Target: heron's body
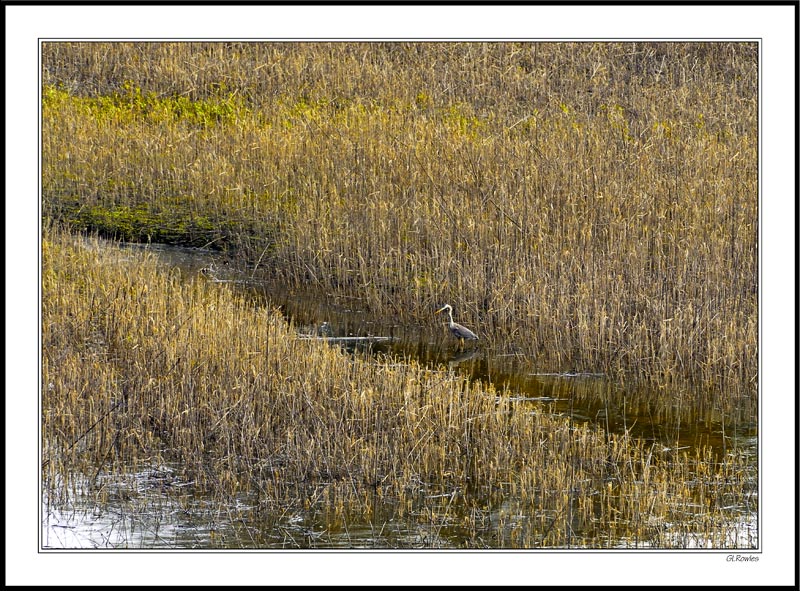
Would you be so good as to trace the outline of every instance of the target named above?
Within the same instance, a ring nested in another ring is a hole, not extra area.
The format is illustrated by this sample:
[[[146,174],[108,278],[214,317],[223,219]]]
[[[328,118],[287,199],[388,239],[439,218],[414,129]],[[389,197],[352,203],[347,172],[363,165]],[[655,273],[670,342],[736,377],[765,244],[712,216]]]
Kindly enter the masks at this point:
[[[465,340],[478,340],[478,336],[470,330],[459,324],[454,322],[452,314],[452,306],[447,304],[436,312],[437,314],[447,310],[449,317],[449,331],[459,340],[462,347]]]

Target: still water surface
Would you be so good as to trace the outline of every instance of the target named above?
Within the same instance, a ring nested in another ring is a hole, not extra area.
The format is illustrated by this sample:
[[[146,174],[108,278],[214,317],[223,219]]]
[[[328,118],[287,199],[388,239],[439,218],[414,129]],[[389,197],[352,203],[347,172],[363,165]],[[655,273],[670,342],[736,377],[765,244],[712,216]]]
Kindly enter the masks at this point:
[[[301,336],[329,339],[332,345],[377,356],[388,356],[400,363],[413,360],[433,368],[446,368],[475,380],[494,384],[498,391],[539,411],[565,415],[576,421],[596,423],[610,433],[627,431],[633,436],[673,449],[709,445],[721,456],[731,448],[742,449],[757,464],[757,426],[753,409],[742,408],[740,416],[725,416],[717,409],[684,408],[679,392],[668,408],[647,393],[619,386],[601,374],[536,368],[533,361],[520,354],[494,351],[481,341],[460,351],[441,318],[432,315],[430,326],[407,326],[362,310],[357,299],[330,296],[324,293],[291,291],[244,277],[210,251],[156,245],[148,247],[166,265],[179,268],[186,277],[201,273],[212,281],[228,283],[258,304],[279,309]],[[340,531],[323,528],[314,510],[264,512],[263,501],[245,494],[231,500],[229,508],[222,514],[217,505],[197,494],[190,482],[181,482],[178,467],[156,466],[146,471],[129,475],[125,481],[97,481],[94,486],[103,488],[106,502],[98,506],[90,489],[71,495],[67,505],[44,498],[42,548],[408,548],[455,548],[467,533],[458,531],[456,522],[409,526],[407,520],[393,520],[393,506],[382,502],[386,515],[373,515],[370,522],[383,524],[378,531],[369,522],[355,527],[351,522]],[[513,531],[527,516],[515,514],[514,506],[507,503],[481,516],[488,532],[497,532],[498,521],[508,528],[508,539],[478,539],[488,547],[513,546]],[[755,515],[744,515],[738,532],[745,541],[743,547],[752,547],[757,530]],[[631,546],[630,540],[615,540],[610,545]],[[441,494],[443,503],[452,502],[448,494]],[[133,249],[146,248],[138,245],[127,246]],[[298,491],[301,496],[314,491]]]

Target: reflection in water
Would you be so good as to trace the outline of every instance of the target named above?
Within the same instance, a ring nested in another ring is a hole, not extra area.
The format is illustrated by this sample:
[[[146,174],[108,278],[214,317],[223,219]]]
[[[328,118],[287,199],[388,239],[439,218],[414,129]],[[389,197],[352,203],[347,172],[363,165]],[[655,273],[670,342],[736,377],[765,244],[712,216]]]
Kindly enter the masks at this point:
[[[649,441],[659,442],[666,447],[680,448],[710,445],[721,455],[757,434],[755,401],[746,401],[733,411],[723,411],[720,405],[676,388],[666,404],[664,395],[649,388],[623,387],[598,372],[579,372],[566,368],[561,371],[537,366],[536,360],[522,354],[499,352],[482,340],[461,351],[448,332],[447,322],[430,326],[410,325],[361,310],[357,299],[310,292],[291,292],[280,287],[229,276],[223,279],[235,284],[257,304],[277,308],[301,335],[319,335],[351,352],[380,356],[385,355],[403,362],[412,360],[432,368],[447,368],[473,380],[492,384],[506,395],[520,397],[537,406],[540,411],[566,415],[577,421],[596,423],[611,433],[626,432]]]
[[[201,274],[211,281],[228,283],[258,305],[279,309],[301,338],[318,338],[358,355],[388,356],[402,363],[412,361],[441,371],[451,371],[494,386],[496,390],[526,412],[561,414],[577,422],[595,423],[609,433],[626,433],[674,450],[710,445],[720,458],[733,447],[742,450],[757,464],[758,446],[754,407],[743,404],[738,413],[722,412],[720,404],[690,395],[677,389],[666,404],[662,393],[622,386],[600,373],[537,366],[536,360],[521,354],[498,350],[484,339],[460,351],[447,331],[447,325],[419,326],[375,317],[359,308],[359,300],[311,292],[297,293],[243,277],[209,251],[154,246],[150,249],[187,276]],[[168,467],[133,474],[128,482],[101,482],[98,490],[78,491],[69,510],[48,503],[43,531],[43,547],[95,547],[192,548],[258,547],[285,548],[425,548],[449,547],[461,539],[482,540],[480,532],[460,532],[459,517],[453,510],[452,521],[410,527],[411,520],[395,519],[398,509],[387,498],[376,504],[372,522],[384,524],[379,532],[372,529],[358,515],[346,516],[341,529],[332,528],[330,520],[303,505],[302,499],[318,497],[319,489],[298,490],[297,505],[264,508],[262,499],[245,495],[232,500],[223,521],[214,513],[217,501],[203,498],[190,483],[174,478]],[[485,540],[487,546],[513,545],[513,532],[532,527],[531,516],[508,500],[500,507],[490,499],[479,499],[470,517],[478,521],[483,507],[486,532],[494,531],[498,521],[506,520],[508,540]],[[420,496],[440,495],[447,508],[459,490],[424,491],[421,484]],[[745,519],[741,535],[753,540],[757,534],[757,522]]]
[[[203,269],[213,269],[212,281],[228,283],[248,296],[255,304],[278,309],[300,335],[321,337],[350,351],[371,355],[387,355],[401,362],[412,360],[432,368],[443,367],[476,380],[491,384],[508,395],[538,406],[541,411],[568,415],[574,420],[596,423],[609,432],[623,432],[671,447],[712,446],[720,455],[751,440],[757,433],[757,400],[745,399],[732,411],[713,398],[675,389],[670,398],[652,389],[617,384],[599,372],[575,372],[572,368],[537,367],[536,360],[522,354],[496,350],[482,340],[460,351],[449,333],[447,322],[430,326],[411,325],[382,316],[375,316],[360,308],[360,299],[331,295],[312,290],[301,292],[288,290],[278,285],[269,285],[239,273],[216,254],[206,250],[154,245],[148,247],[168,264],[177,266],[187,275],[199,273]],[[432,309],[431,320],[436,318]]]
[[[476,349],[464,351],[457,354],[452,357],[448,362],[448,367],[452,369],[461,364],[472,359],[476,358],[480,353],[480,351]]]

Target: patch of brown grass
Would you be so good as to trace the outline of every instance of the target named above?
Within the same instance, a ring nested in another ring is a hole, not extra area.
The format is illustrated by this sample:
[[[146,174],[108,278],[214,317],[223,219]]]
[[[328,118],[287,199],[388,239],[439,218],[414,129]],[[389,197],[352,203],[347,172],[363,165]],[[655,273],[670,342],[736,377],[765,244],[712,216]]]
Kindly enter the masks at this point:
[[[63,503],[80,495],[95,494],[98,502],[109,502],[105,489],[95,486],[100,475],[123,480],[128,474],[164,464],[181,466],[180,479],[230,513],[235,496],[246,493],[284,516],[288,510],[320,513],[329,532],[382,517],[425,528],[431,545],[536,547],[632,545],[683,546],[688,533],[722,546],[736,545],[727,537],[750,504],[747,462],[733,454],[720,463],[704,448],[689,454],[661,449],[625,434],[616,435],[560,417],[537,413],[490,387],[444,372],[351,356],[320,341],[297,338],[276,312],[254,308],[224,286],[159,269],[152,257],[114,248],[46,227],[43,245],[42,426],[43,478],[50,502]],[[246,546],[265,544],[263,537],[226,543]]]

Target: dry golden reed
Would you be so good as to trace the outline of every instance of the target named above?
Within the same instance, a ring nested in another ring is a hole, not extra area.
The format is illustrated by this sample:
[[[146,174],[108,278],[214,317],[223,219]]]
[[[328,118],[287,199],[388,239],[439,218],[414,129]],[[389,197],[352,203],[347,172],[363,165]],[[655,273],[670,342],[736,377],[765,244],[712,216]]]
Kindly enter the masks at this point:
[[[42,277],[42,423],[43,479],[51,502],[66,502],[82,494],[95,494],[98,504],[107,498],[98,476],[124,479],[127,474],[162,465],[180,466],[180,479],[199,495],[211,495],[235,523],[245,523],[233,500],[244,494],[279,515],[312,510],[323,516],[325,531],[334,532],[366,521],[381,529],[399,521],[427,532],[419,545],[451,546],[448,536],[458,532],[459,545],[478,547],[648,546],[681,547],[698,543],[742,548],[753,540],[730,541],[742,516],[757,511],[748,488],[747,461],[733,453],[720,461],[703,448],[689,454],[542,413],[494,389],[444,371],[353,356],[319,341],[298,338],[277,313],[252,306],[226,286],[158,267],[154,257],[65,232],[47,224],[43,240]],[[260,546],[275,527],[224,541],[225,546]]]
[[[236,250],[240,259],[281,280],[360,297],[364,305],[410,322],[429,322],[432,309],[450,301],[466,325],[475,327],[498,352],[520,351],[542,369],[598,371],[658,385],[685,388],[730,411],[755,398],[758,378],[758,326],[757,45],[748,43],[60,43],[43,43],[43,213],[126,238],[214,244]]]

